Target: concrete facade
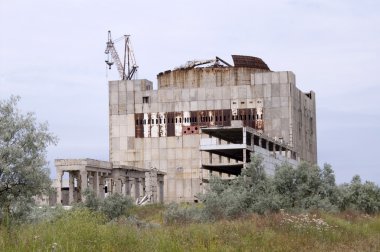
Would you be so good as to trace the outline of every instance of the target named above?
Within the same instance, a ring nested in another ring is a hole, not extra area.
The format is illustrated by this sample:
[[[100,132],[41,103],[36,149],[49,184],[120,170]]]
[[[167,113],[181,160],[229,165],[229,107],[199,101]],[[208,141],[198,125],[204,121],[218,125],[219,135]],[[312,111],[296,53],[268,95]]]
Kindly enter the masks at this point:
[[[63,205],[71,205],[77,202],[82,202],[84,199],[84,193],[86,189],[92,190],[96,196],[102,199],[113,193],[117,193],[126,196],[130,196],[138,204],[147,201],[151,203],[163,202],[164,179],[163,179],[164,173],[154,169],[144,169],[122,165],[115,165],[110,162],[88,159],[57,159],[55,163],[57,173],[56,186],[57,189],[56,202]],[[63,186],[63,177],[64,173],[68,173],[68,185]]]
[[[301,160],[317,163],[316,117],[315,92],[304,93],[297,88],[295,74],[289,71],[274,72],[269,70],[264,62],[257,58],[240,55],[244,62],[236,60],[234,65],[180,68],[158,74],[158,89],[154,91],[152,82],[145,80],[122,80],[109,82],[109,117],[110,161],[115,165],[121,165],[139,167],[146,169],[156,169],[166,173],[164,180],[164,200],[194,202],[197,194],[203,191],[203,184],[213,171],[224,177],[238,175],[248,161],[250,153],[259,153],[264,156],[264,162],[269,171],[274,169],[275,164],[285,161],[295,164]],[[217,129],[225,129],[225,135],[229,132],[248,132],[249,137],[237,134],[235,138],[225,137],[223,131]],[[212,149],[212,145],[220,145],[218,150]],[[260,64],[251,64],[252,60]],[[246,141],[253,141],[249,145]],[[212,140],[203,140],[208,137]],[[261,143],[268,142],[267,146]]]

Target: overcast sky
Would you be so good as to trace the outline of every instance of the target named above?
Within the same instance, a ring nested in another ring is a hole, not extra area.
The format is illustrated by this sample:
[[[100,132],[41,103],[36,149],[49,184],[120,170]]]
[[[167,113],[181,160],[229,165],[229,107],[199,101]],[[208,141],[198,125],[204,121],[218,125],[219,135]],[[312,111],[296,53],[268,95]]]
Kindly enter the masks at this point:
[[[0,0],[0,99],[8,99],[12,94],[21,96],[20,109],[25,112],[30,111],[35,112],[39,121],[48,121],[51,129],[60,139],[57,146],[49,148],[48,155],[53,177],[55,173],[53,160],[57,158],[90,158],[108,160],[108,92],[107,81],[118,78],[116,69],[106,70],[104,50],[108,30],[111,30],[114,38],[130,33],[137,62],[139,66],[138,78],[148,79],[156,83],[156,76],[159,72],[171,69],[193,59],[206,59],[218,56],[231,63],[231,54],[241,54],[261,57],[273,71],[292,71],[296,74],[298,87],[304,92],[315,90],[317,99],[318,164],[330,163],[335,171],[338,183],[349,182],[354,174],[359,174],[364,179],[380,183],[380,0],[309,1],[305,0],[254,1],[250,0],[219,1],[195,0],[170,1],[166,0],[157,1],[37,0]]]

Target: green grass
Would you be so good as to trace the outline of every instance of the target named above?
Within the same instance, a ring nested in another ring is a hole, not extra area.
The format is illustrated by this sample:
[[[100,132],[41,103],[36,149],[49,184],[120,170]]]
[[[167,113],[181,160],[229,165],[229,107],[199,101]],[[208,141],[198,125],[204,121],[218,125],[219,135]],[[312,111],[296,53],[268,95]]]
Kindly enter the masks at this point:
[[[122,219],[110,223],[100,214],[82,210],[70,211],[54,221],[15,226],[10,229],[0,227],[0,251],[380,251],[380,216],[354,215],[345,213],[339,214],[331,214],[319,213],[305,217],[298,215],[275,214],[264,216],[252,215],[236,220],[224,220],[213,223],[164,225],[162,221],[163,212],[166,208],[160,204],[133,208],[130,212],[142,220],[160,224],[161,225],[147,228],[141,228]],[[317,221],[324,222],[321,229]]]

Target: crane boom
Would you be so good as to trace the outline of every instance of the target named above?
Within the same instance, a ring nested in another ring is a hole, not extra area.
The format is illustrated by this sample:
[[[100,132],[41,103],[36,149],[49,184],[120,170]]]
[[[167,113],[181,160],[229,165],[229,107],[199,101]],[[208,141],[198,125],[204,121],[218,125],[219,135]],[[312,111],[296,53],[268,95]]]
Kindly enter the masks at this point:
[[[118,54],[115,47],[114,42],[111,37],[111,31],[108,31],[108,40],[106,43],[105,55],[106,54],[111,56],[114,62],[112,62],[108,55],[108,60],[104,60],[109,67],[110,70],[115,61],[115,63],[121,79],[123,80],[128,79],[126,80],[131,80],[136,72],[138,67],[135,60],[133,52],[131,48],[129,37],[129,35],[125,35],[125,45],[124,60],[124,64],[122,63]],[[128,72],[126,75],[126,63],[128,64]],[[126,59],[127,55],[128,57],[128,62],[126,62]]]

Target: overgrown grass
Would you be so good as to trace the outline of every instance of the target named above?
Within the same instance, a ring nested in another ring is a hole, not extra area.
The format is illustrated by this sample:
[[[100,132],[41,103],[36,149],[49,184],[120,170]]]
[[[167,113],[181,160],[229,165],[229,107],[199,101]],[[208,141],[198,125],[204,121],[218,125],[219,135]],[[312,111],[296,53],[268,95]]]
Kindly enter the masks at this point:
[[[352,213],[328,214],[324,213],[306,214],[290,214],[282,213],[266,215],[258,215],[252,214],[239,219],[231,220],[222,220],[211,223],[163,224],[163,212],[166,208],[161,205],[152,205],[148,206],[132,208],[132,214],[143,221],[161,223],[161,226],[148,226],[140,227],[132,222],[118,220],[110,223],[103,214],[83,209],[66,212],[55,219],[44,222],[27,224],[15,226],[10,229],[0,228],[0,251],[380,251],[380,215],[374,216]]]

